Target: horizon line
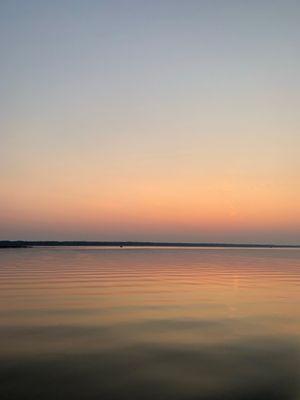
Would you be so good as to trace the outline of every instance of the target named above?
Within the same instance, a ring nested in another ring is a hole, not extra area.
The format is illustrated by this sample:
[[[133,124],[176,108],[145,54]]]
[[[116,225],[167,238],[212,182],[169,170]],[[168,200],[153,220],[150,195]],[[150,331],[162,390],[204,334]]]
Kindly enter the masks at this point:
[[[300,248],[300,244],[291,244],[269,243],[245,243],[211,242],[179,242],[157,241],[136,241],[132,240],[128,241],[112,241],[80,240],[0,240],[0,247],[36,247],[45,246],[49,247],[54,246],[76,246],[80,247],[85,246],[96,246],[125,247],[224,247],[239,248],[243,247],[248,248]]]

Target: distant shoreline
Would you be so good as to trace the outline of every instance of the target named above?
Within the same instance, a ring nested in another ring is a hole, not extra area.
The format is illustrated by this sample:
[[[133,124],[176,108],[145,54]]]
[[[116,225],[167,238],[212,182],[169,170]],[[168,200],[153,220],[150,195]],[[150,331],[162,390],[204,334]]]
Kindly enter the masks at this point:
[[[44,247],[55,247],[59,246],[63,247],[72,246],[82,247],[86,246],[93,247],[91,246],[104,247],[175,247],[189,247],[200,248],[204,247],[219,248],[300,248],[300,245],[280,244],[264,244],[236,243],[210,243],[202,242],[198,243],[192,242],[170,242],[126,241],[14,241],[4,240],[0,242],[0,248],[21,248]]]

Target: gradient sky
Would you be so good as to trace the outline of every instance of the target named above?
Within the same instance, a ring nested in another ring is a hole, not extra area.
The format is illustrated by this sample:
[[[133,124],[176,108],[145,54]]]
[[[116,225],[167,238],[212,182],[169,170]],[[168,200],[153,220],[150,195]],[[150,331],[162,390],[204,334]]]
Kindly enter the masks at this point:
[[[0,0],[0,239],[159,240],[300,243],[300,48],[300,4],[298,0],[265,1],[197,0],[138,0],[79,0]]]

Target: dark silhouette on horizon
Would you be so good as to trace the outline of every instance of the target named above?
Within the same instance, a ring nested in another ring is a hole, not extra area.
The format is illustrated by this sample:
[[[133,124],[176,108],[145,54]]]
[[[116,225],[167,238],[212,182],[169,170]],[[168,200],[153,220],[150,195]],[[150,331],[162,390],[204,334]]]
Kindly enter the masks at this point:
[[[196,247],[233,248],[300,248],[300,245],[290,244],[265,244],[253,243],[231,243],[187,242],[163,242],[141,241],[27,241],[19,240],[15,241],[7,240],[2,240],[0,243],[0,248],[18,248],[41,247],[45,246],[49,247],[60,246],[76,246],[80,247],[84,246],[111,247],[118,247],[122,248],[127,247]]]

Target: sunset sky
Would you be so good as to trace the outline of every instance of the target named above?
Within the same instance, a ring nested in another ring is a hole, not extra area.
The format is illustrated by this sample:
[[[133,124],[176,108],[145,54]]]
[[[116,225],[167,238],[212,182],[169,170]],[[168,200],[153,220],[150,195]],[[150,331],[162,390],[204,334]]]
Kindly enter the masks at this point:
[[[50,0],[0,0],[0,239],[143,240],[300,243],[300,2],[296,0],[183,0]]]

